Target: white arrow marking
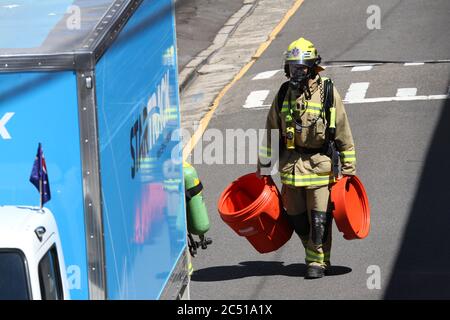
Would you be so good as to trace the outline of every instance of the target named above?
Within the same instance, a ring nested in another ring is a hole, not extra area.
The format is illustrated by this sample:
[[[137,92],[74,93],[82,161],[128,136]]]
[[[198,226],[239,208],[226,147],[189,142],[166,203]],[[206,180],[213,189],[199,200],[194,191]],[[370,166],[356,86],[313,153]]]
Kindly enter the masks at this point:
[[[369,82],[362,82],[358,83],[351,83],[351,84],[346,94],[345,99],[346,101],[355,100],[360,100],[365,98],[366,93],[369,86]]]
[[[11,139],[11,137],[9,133],[6,129],[6,123],[13,117],[14,113],[10,112],[9,112],[5,114],[4,115],[0,121],[0,135],[3,139],[8,140],[6,139]]]
[[[272,77],[280,71],[282,70],[280,69],[276,70],[274,70],[263,72],[260,73],[255,76],[252,80],[257,80],[268,79]]]
[[[257,91],[252,91],[247,98],[245,103],[244,108],[259,108],[269,106],[263,104],[268,95],[270,91],[268,90],[259,90]]]

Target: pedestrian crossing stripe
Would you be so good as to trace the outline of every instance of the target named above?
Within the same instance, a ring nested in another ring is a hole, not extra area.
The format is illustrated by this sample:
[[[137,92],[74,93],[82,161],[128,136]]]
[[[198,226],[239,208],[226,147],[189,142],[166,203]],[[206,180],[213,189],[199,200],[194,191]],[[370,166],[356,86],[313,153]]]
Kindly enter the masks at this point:
[[[416,96],[417,92],[417,88],[398,88],[397,91],[396,95],[397,97],[410,96]]]
[[[373,68],[373,65],[369,65],[367,66],[356,66],[351,69],[352,72],[369,71]]]
[[[352,83],[348,89],[344,99],[342,101],[346,104],[378,103],[381,102],[407,101],[440,100],[450,99],[450,87],[448,93],[437,95],[422,95],[416,96],[417,88],[398,88],[395,97],[389,97],[367,98],[365,97],[370,84],[369,82],[364,82],[362,83]],[[270,90],[259,90],[259,93],[251,92],[247,98],[246,103],[243,107],[249,109],[253,108],[258,109],[266,109],[270,107],[270,104],[265,104],[265,100],[269,96]],[[306,111],[313,114],[320,114],[321,111],[320,104],[314,105],[310,102]],[[283,105],[281,111],[285,113],[288,109],[287,105]]]
[[[352,63],[338,65],[336,64],[322,65],[323,69],[332,68],[352,68],[351,71],[354,72],[369,71],[373,70],[377,66],[381,66],[385,65],[389,63],[397,64],[397,65],[401,64],[406,67],[417,66],[421,66],[427,64],[437,64],[435,63],[443,64],[450,63],[450,59],[443,59],[439,60],[433,60],[406,62],[407,61],[401,62],[381,62],[383,61],[378,62],[374,61],[374,62],[370,64]],[[271,78],[278,74],[283,69],[278,69],[274,70],[270,70],[261,72],[256,74],[251,80],[266,80]]]
[[[278,69],[276,70],[271,70],[259,73],[253,78],[251,79],[254,80],[258,80],[269,79],[271,78],[278,73],[282,69]]]
[[[243,107],[248,109],[253,108],[258,108],[264,107],[268,106],[263,104],[270,92],[270,90],[255,90],[257,91],[253,91],[249,94]]]
[[[385,102],[417,101],[436,100],[441,100],[450,99],[450,90],[444,94],[424,95],[417,95],[418,88],[397,88],[395,96],[386,96],[370,98],[365,97],[372,83],[368,82],[356,82],[350,84],[342,101],[346,104],[380,103]],[[248,96],[246,102],[243,106],[245,108],[267,109],[271,106],[270,102],[265,102],[272,90],[254,90]],[[374,62],[370,64],[361,64],[331,65],[327,67],[352,67],[351,71],[355,72],[368,71],[372,70],[377,66],[386,64],[389,62]],[[421,66],[427,64],[446,63],[450,63],[450,60],[426,60],[428,61],[395,62],[391,62],[397,64],[401,64],[406,67]],[[270,70],[258,73],[251,80],[256,80],[269,79],[279,74],[282,69]],[[320,114],[319,106],[315,106],[309,105],[306,111],[315,114]],[[285,111],[286,106],[282,106],[282,111]]]
[[[406,101],[433,100],[437,100],[450,99],[450,95],[446,94],[447,95],[438,95],[420,96],[390,97],[368,98],[349,100],[343,100],[344,103],[349,104],[375,103],[380,102]]]
[[[365,96],[370,84],[369,82],[359,82],[357,83],[351,83],[349,87],[345,96],[344,101],[357,100],[365,99],[364,98]]]

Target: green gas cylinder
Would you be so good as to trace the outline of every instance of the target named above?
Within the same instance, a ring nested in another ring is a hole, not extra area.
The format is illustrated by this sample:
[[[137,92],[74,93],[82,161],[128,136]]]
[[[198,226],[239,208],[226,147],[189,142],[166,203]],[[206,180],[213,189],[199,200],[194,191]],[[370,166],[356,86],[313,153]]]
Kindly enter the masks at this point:
[[[193,166],[185,162],[183,164],[183,171],[185,184],[186,196],[187,224],[187,228],[189,233],[201,236],[209,230],[210,224],[206,206],[202,194],[203,187]]]

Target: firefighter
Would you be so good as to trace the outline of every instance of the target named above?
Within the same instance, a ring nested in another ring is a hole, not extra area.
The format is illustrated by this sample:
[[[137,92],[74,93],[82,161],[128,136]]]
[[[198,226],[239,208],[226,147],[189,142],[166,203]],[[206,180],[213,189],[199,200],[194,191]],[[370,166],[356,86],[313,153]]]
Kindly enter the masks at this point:
[[[355,175],[356,157],[354,143],[344,106],[339,94],[329,79],[319,76],[324,69],[319,65],[321,60],[314,45],[304,38],[299,38],[290,44],[284,57],[284,70],[289,80],[282,85],[274,99],[268,114],[266,124],[267,134],[263,143],[260,147],[257,173],[259,177],[272,174],[267,168],[275,164],[272,156],[278,155],[279,164],[278,168],[282,183],[281,198],[289,220],[300,238],[305,249],[306,272],[305,279],[322,278],[330,269],[330,255],[332,239],[332,205],[330,201],[330,191],[332,184],[345,175]],[[273,149],[271,130],[278,134],[278,151]]]

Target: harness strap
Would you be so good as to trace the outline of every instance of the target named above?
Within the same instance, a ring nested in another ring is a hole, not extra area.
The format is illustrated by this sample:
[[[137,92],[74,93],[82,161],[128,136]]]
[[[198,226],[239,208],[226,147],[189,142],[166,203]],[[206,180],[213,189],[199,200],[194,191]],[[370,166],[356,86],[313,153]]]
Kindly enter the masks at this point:
[[[334,103],[333,82],[329,79],[325,79],[324,82],[324,105],[326,117],[326,119],[329,125],[328,124],[327,130],[329,134],[329,139],[334,141],[335,137],[336,121],[336,111],[333,105]]]
[[[185,194],[186,196],[186,201],[190,201],[193,197],[200,193],[203,189],[203,186],[201,182],[199,184],[187,190],[186,190]]]

